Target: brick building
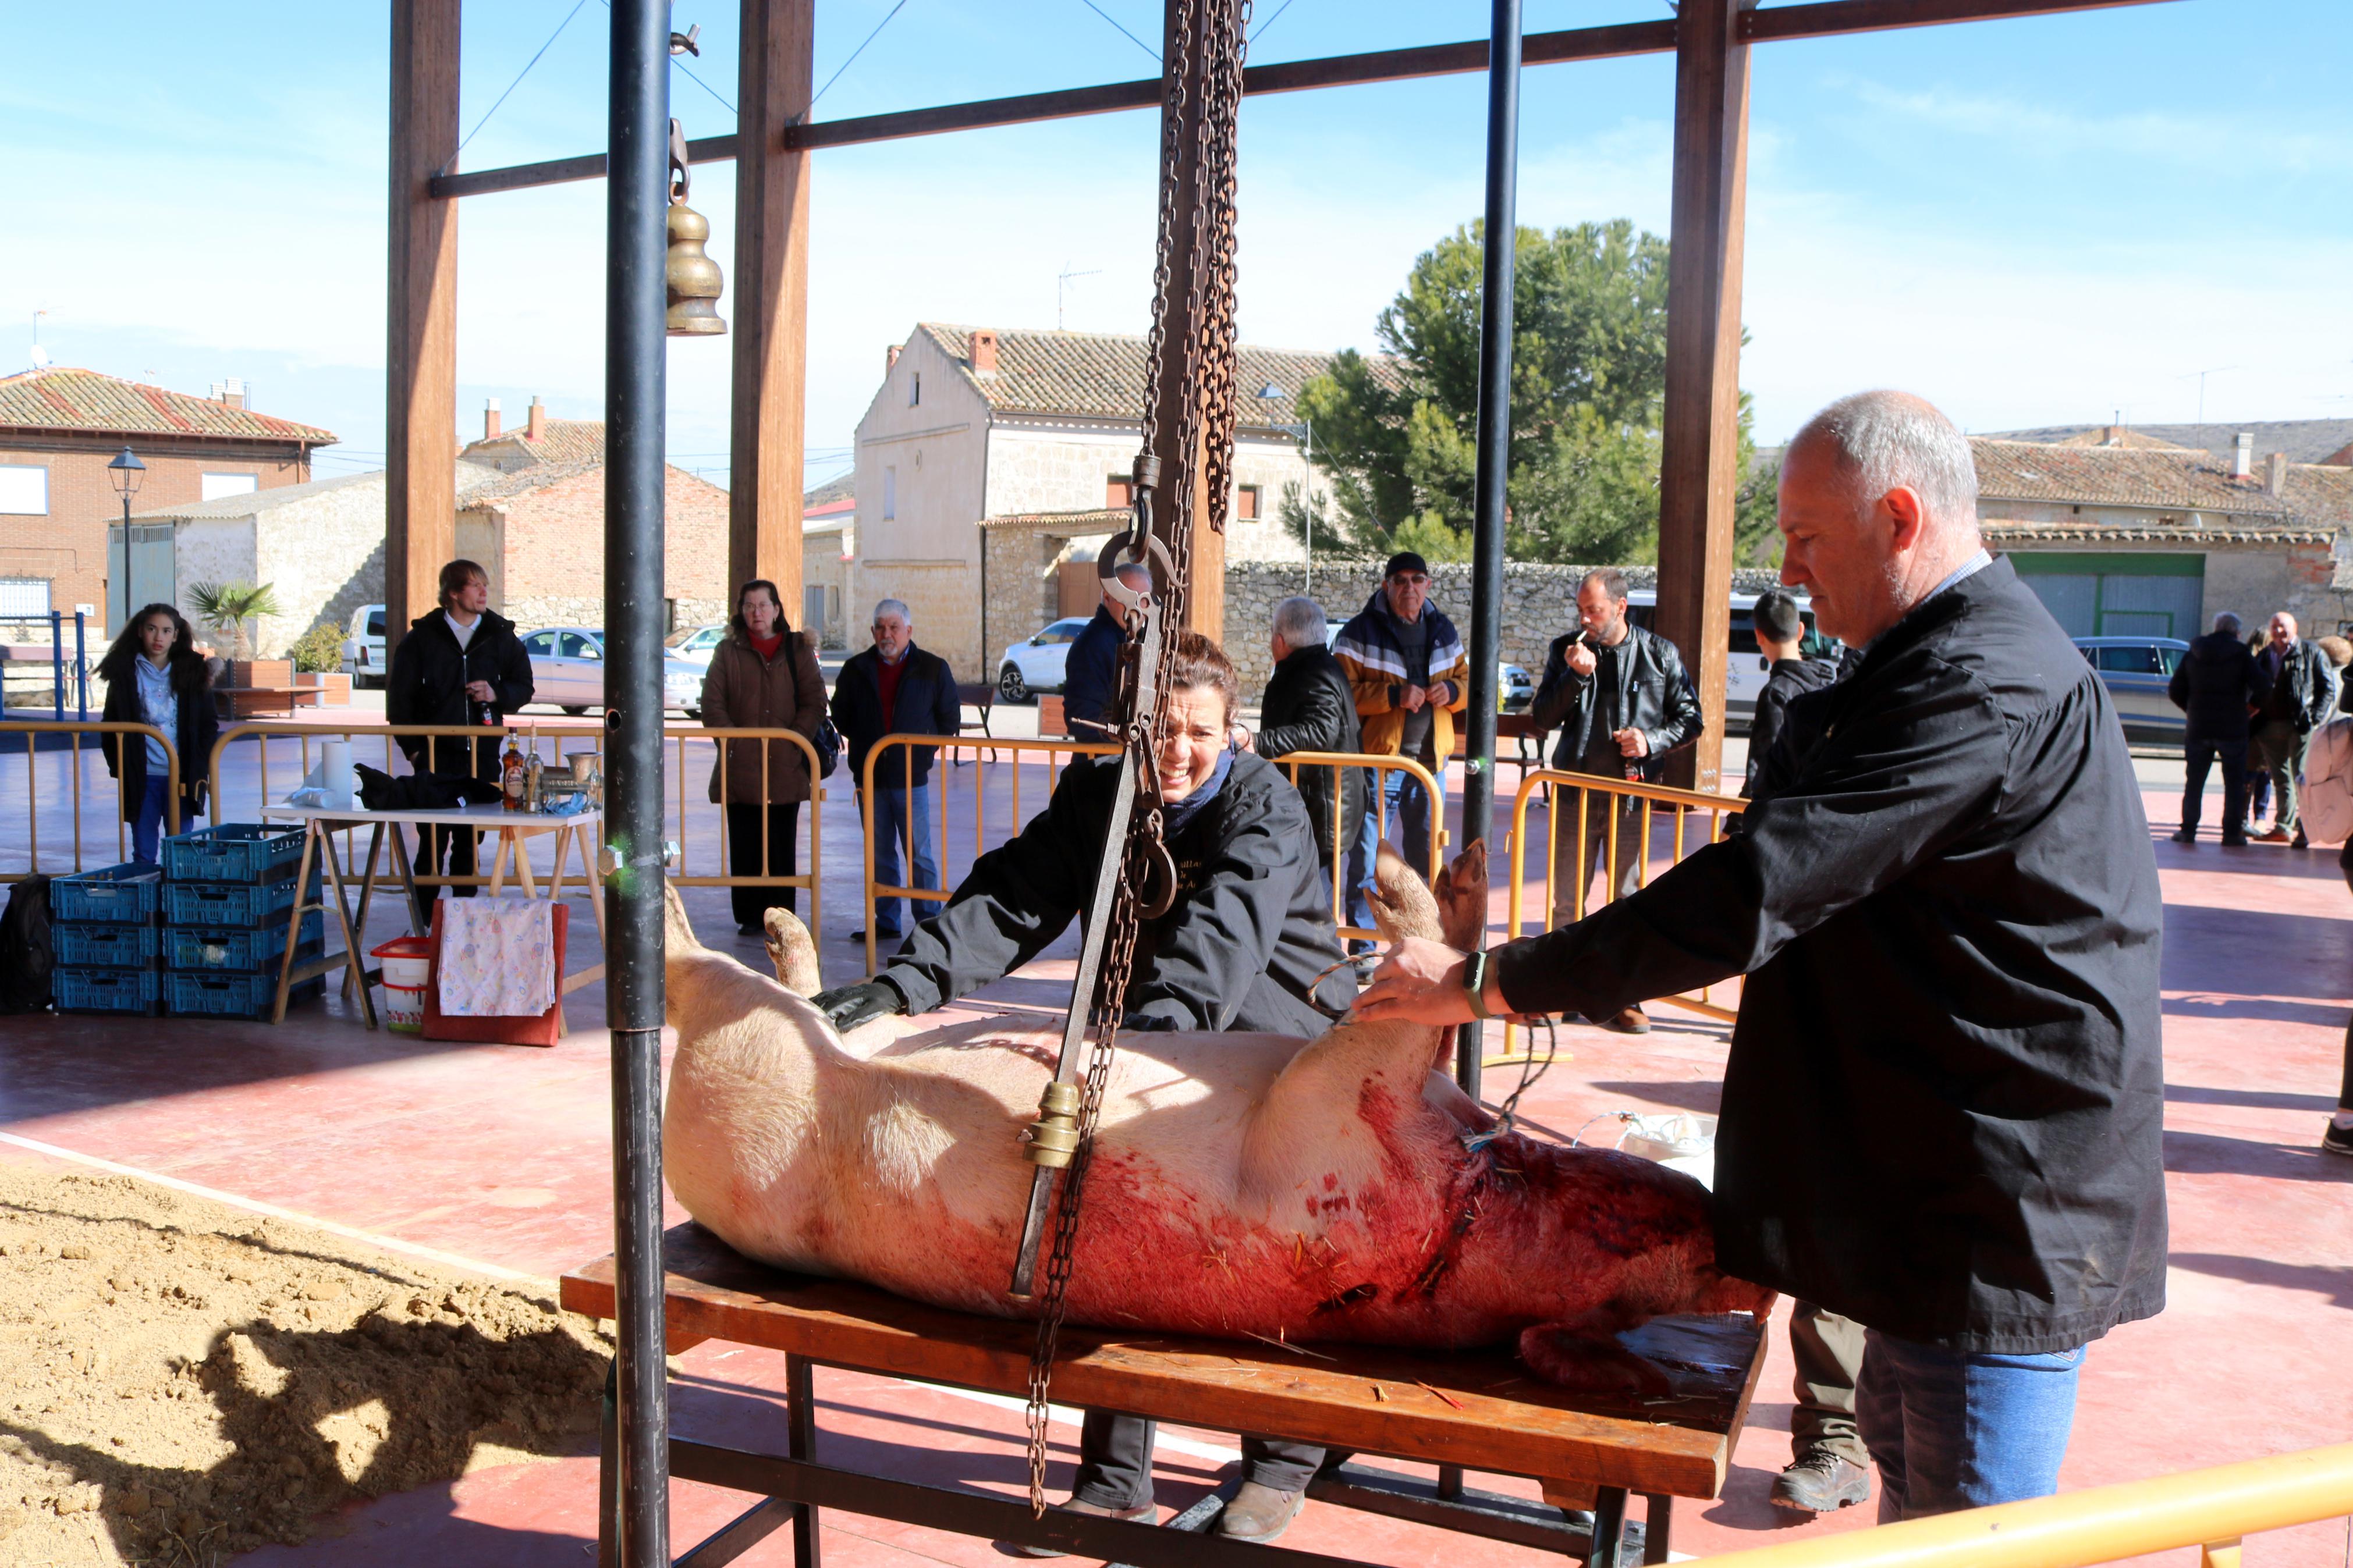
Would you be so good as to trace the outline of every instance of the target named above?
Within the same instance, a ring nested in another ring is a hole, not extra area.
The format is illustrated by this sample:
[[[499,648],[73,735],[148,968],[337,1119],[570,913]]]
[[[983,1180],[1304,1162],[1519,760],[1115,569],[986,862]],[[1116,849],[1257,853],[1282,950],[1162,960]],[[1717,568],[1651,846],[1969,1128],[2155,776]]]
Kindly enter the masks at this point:
[[[492,604],[524,629],[545,625],[602,626],[604,618],[604,511],[606,476],[602,462],[535,464],[476,483],[459,497],[456,531],[458,553],[482,564],[490,574]],[[728,610],[728,492],[682,469],[665,469],[665,593],[671,628],[724,620]]]
[[[128,445],[146,467],[133,510],[191,504],[310,481],[312,451],[338,440],[332,432],[248,409],[241,383],[227,383],[209,399],[126,381],[81,368],[47,367],[0,379],[0,618],[83,608],[111,626],[121,617],[121,555],[108,553],[111,523],[118,533],[123,507],[106,467]],[[131,541],[132,605],[173,594],[168,526],[149,536],[134,527]]]

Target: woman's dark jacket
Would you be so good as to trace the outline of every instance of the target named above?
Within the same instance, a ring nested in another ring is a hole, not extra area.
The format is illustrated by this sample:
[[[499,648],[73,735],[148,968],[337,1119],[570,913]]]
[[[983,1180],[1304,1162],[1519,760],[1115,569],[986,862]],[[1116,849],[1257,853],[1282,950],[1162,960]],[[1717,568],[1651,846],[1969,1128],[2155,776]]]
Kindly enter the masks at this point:
[[[877,741],[891,733],[924,733],[955,736],[962,728],[961,706],[952,669],[944,659],[911,643],[895,695],[894,712],[882,712],[879,679],[881,658],[872,647],[848,659],[837,679],[830,703],[831,717],[845,741],[853,787],[863,789],[865,757]],[[913,771],[900,756],[885,757],[877,786],[892,790],[926,784],[937,748],[911,746]]]
[[[733,630],[714,650],[702,688],[700,715],[707,729],[791,729],[813,741],[826,714],[826,696],[821,671],[810,639],[778,622],[782,640],[774,658],[764,658],[743,630]],[[721,802],[723,766],[726,802],[732,805],[795,804],[808,801],[811,790],[807,755],[789,741],[720,740],[709,786],[709,799]]]
[[[479,717],[464,689],[472,680],[486,680],[494,690],[496,713],[501,720],[532,701],[534,689],[530,660],[511,621],[486,608],[462,651],[444,612],[437,609],[414,620],[394,652],[386,678],[385,721],[394,725],[475,725]],[[459,777],[469,773],[464,753],[470,742],[453,737],[402,736],[397,742],[417,772]],[[483,740],[473,742],[472,776],[487,781],[498,778],[503,733],[491,730]]]
[[[1649,749],[1638,764],[1641,779],[1654,782],[1662,772],[1666,753],[1694,740],[1702,730],[1702,713],[1695,693],[1673,643],[1642,627],[1629,625],[1626,637],[1614,647],[1592,646],[1598,661],[1616,661],[1616,692],[1611,712],[1599,716],[1603,734],[1631,727],[1644,732]],[[1531,709],[1531,726],[1540,731],[1561,727],[1553,765],[1566,771],[1577,771],[1590,710],[1602,681],[1599,664],[1592,676],[1578,676],[1568,668],[1566,658],[1577,634],[1556,637],[1548,648],[1544,674]]]
[[[2168,698],[2186,714],[2186,740],[2243,743],[2250,736],[2250,706],[2260,707],[2270,690],[2260,663],[2238,636],[2226,632],[2212,632],[2194,639],[2168,681]]]
[[[1177,897],[1167,914],[1141,925],[1124,1010],[1132,1026],[1317,1036],[1355,999],[1332,919],[1330,889],[1314,858],[1301,798],[1271,764],[1246,752],[1236,756],[1222,789],[1168,843],[1179,877]],[[940,914],[920,924],[882,974],[906,997],[909,1012],[925,1012],[986,985],[1030,961],[1077,919],[1088,919],[1121,760],[1096,758],[1071,763],[1047,807],[1016,838],[979,858]]]
[[[2161,909],[2149,832],[2118,719],[2096,674],[2006,561],[1998,560],[1923,605],[1874,643],[1844,681],[1791,702],[1790,725],[1821,738],[1746,811],[1744,827],[1577,924],[1503,948],[1495,963],[1513,1010],[1609,1016],[1625,1005],[1746,973],[1724,1086],[1715,1180],[1717,1258],[1724,1268],[1903,1339],[1970,1352],[2028,1353],[2068,1349],[2163,1308],[2166,1258],[2159,999]]]
[[[1253,742],[1258,754],[1271,763],[1294,752],[1358,752],[1359,732],[1352,685],[1336,658],[1321,644],[1293,650],[1275,666],[1262,697],[1261,726]],[[1349,844],[1365,808],[1363,769],[1302,766],[1295,784],[1314,830],[1319,857],[1327,869],[1334,862],[1334,804],[1335,774],[1342,782],[1339,807],[1339,842]]]
[[[170,738],[179,761],[182,824],[205,812],[212,749],[219,733],[207,663],[200,657],[191,655],[173,662],[171,682],[177,703],[177,733]],[[147,764],[145,738],[138,736],[109,736],[103,751],[109,771],[120,780],[124,820],[135,823],[145,787]],[[100,717],[105,721],[144,722],[135,667],[109,680]]]

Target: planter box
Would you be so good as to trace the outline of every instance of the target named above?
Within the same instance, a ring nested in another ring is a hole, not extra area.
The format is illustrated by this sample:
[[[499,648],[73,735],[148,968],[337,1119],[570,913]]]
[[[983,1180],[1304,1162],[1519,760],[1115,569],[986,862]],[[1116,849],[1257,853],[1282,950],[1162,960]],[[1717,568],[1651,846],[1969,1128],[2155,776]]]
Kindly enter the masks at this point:
[[[321,694],[310,700],[313,704],[330,706],[348,706],[351,700],[352,677],[347,674],[333,672],[297,672],[293,684],[299,689],[314,689]]]
[[[285,688],[293,685],[295,673],[291,659],[269,659],[266,660],[232,660],[229,664],[229,680],[225,684],[233,687]]]

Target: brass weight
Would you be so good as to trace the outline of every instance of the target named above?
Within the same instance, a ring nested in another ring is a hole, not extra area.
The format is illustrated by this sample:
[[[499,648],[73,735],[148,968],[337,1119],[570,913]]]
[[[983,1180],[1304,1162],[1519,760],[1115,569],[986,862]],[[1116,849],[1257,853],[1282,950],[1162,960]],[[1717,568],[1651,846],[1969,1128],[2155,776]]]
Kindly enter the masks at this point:
[[[1070,1164],[1078,1144],[1076,1120],[1082,1102],[1081,1088],[1075,1083],[1057,1080],[1049,1083],[1040,1098],[1039,1119],[1027,1130],[1026,1157],[1034,1164],[1050,1169],[1063,1169]]]
[[[665,271],[668,304],[665,327],[670,335],[724,334],[728,328],[714,307],[724,288],[721,268],[704,250],[710,233],[709,222],[682,201],[669,205],[667,220],[668,247]]]

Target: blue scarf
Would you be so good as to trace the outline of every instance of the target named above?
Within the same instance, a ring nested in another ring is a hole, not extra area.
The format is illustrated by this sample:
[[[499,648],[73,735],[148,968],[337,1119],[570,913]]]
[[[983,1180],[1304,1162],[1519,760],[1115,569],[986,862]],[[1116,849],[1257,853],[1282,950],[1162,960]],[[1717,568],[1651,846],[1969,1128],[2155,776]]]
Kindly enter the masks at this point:
[[[1219,794],[1230,773],[1234,753],[1229,745],[1219,752],[1218,761],[1209,778],[1182,800],[1163,807],[1165,834],[1172,837],[1182,831]]]

